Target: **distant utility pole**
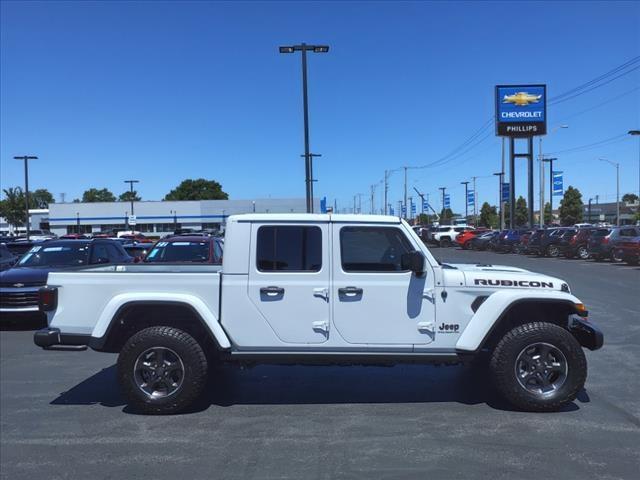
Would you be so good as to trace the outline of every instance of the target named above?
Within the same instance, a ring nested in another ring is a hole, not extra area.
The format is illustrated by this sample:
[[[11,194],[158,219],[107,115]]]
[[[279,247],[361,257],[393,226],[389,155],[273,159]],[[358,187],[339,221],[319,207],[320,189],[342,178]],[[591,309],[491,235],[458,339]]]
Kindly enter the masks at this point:
[[[468,217],[468,184],[471,182],[465,181],[461,182],[459,182],[465,186],[465,222],[467,221]]]
[[[305,167],[306,199],[307,213],[313,213],[312,162],[312,157],[310,153],[309,140],[308,100],[307,87],[307,52],[310,51],[316,53],[327,53],[330,47],[326,45],[309,45],[302,43],[298,45],[284,46],[279,46],[279,52],[283,54],[290,54],[300,50],[302,58],[303,105],[304,126],[305,160]]]
[[[420,198],[421,200],[421,214],[424,214],[424,205],[425,201],[424,194],[419,191],[418,190],[415,186],[414,189]]]
[[[499,172],[492,174],[499,177],[499,189],[498,191],[499,195],[498,200],[499,198],[500,213],[499,211],[500,217],[499,216],[500,225],[500,229],[501,231],[504,227],[504,204],[502,201],[502,189],[504,172]]]
[[[60,195],[61,203],[65,203],[65,198],[66,194],[65,192],[61,192]]]
[[[405,215],[405,219],[407,214],[408,216],[407,196],[407,173],[408,167],[404,167],[404,197]]]
[[[29,242],[30,234],[30,228],[29,205],[29,197],[28,174],[28,161],[31,160],[37,159],[39,158],[36,156],[23,155],[25,156],[14,156],[14,159],[20,160],[24,161],[25,189],[25,196],[26,226],[26,238]]]

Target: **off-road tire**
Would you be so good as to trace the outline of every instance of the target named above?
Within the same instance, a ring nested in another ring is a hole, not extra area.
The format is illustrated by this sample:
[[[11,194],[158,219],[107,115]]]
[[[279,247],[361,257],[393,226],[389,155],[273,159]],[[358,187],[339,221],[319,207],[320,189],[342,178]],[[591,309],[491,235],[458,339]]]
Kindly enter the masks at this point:
[[[208,365],[206,356],[200,344],[189,334],[176,328],[165,326],[155,326],[144,329],[133,335],[125,344],[119,355],[117,365],[117,374],[121,390],[129,406],[139,412],[149,414],[171,414],[180,412],[191,405],[201,394],[207,382]],[[168,396],[159,398],[151,398],[141,389],[136,381],[134,371],[137,360],[142,353],[154,347],[169,349],[177,354],[184,368],[181,383],[175,392]]]
[[[520,409],[527,411],[545,412],[558,410],[575,399],[584,386],[587,374],[587,365],[585,356],[581,346],[569,331],[554,324],[542,322],[535,322],[518,326],[505,334],[492,353],[489,364],[490,371],[494,384],[501,395],[510,403]],[[567,371],[565,380],[557,389],[546,396],[532,393],[521,385],[516,375],[516,361],[520,353],[528,346],[538,343],[544,343],[549,344],[561,351],[566,361]]]

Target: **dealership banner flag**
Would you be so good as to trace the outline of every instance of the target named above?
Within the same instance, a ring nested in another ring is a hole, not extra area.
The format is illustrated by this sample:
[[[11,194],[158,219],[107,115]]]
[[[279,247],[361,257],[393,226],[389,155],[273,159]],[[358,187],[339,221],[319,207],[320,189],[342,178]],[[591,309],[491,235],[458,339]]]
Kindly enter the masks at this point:
[[[510,193],[510,187],[508,182],[504,182],[502,183],[501,196],[502,202],[507,202],[509,201]]]
[[[475,192],[472,190],[468,192],[467,197],[467,205],[472,206],[476,205],[475,204]]]
[[[554,171],[553,174],[553,195],[556,196],[561,196],[564,194],[563,183],[563,172],[561,171]]]
[[[450,209],[450,196],[449,194],[445,194],[444,201],[444,209]]]

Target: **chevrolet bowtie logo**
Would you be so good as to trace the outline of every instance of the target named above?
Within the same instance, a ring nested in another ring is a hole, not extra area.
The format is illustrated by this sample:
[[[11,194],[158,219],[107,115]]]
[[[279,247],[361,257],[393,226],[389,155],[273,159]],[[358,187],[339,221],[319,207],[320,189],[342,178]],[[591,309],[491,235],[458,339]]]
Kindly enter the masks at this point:
[[[23,283],[16,283],[12,285],[17,288],[21,288],[25,286],[24,285]]]
[[[518,92],[512,95],[505,95],[503,99],[503,103],[510,103],[514,104],[518,106],[526,106],[533,103],[538,103],[543,95],[535,95],[529,94],[525,92]]]

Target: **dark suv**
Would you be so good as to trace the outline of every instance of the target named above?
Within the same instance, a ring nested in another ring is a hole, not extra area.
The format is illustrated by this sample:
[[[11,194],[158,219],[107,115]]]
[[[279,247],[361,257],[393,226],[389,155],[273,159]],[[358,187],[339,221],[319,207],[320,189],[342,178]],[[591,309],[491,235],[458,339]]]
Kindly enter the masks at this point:
[[[588,244],[589,255],[597,261],[601,261],[607,259],[614,261],[615,259],[616,244],[621,241],[625,241],[633,237],[640,236],[640,227],[630,226],[618,227],[611,228],[607,234],[599,233],[598,235],[592,234]]]
[[[559,228],[551,229],[547,230],[540,240],[537,250],[538,255],[553,257],[558,257],[561,253],[561,242],[568,242],[569,238],[577,232],[577,229],[572,227],[561,227]]]

